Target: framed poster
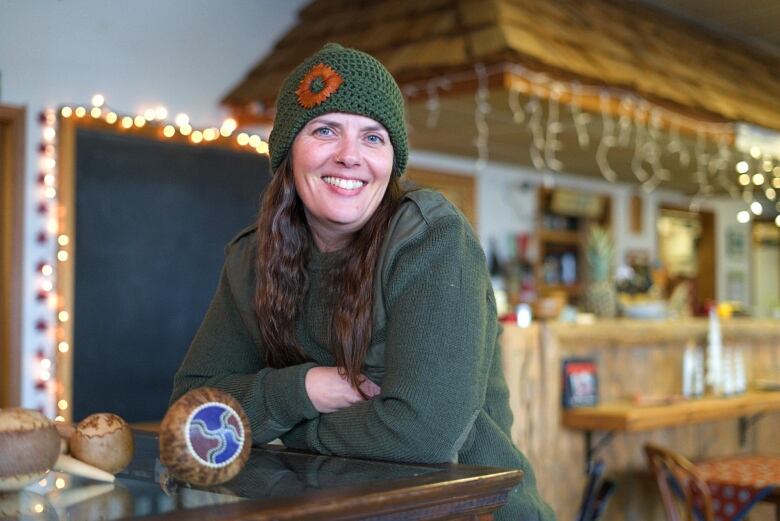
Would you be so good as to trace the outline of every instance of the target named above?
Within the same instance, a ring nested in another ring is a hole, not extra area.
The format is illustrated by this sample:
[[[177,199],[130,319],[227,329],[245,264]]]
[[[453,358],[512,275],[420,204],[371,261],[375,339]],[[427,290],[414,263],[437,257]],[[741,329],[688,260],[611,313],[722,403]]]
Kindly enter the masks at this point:
[[[594,406],[598,403],[598,389],[597,366],[595,359],[585,358],[572,358],[563,360],[562,365],[563,389],[562,395],[564,408],[568,408]]]
[[[742,259],[744,256],[746,248],[746,235],[741,228],[732,226],[727,229],[726,234],[726,253],[728,258],[735,259]]]

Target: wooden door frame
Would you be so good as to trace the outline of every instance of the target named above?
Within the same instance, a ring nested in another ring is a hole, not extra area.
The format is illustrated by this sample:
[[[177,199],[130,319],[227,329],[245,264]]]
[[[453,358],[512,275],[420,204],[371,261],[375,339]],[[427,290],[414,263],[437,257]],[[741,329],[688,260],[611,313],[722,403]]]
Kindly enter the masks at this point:
[[[0,347],[0,378],[0,408],[21,405],[20,381],[22,364],[21,360],[22,300],[24,196],[26,108],[0,105],[0,123],[4,128],[0,136],[1,163],[0,167],[0,206],[4,209],[0,217]]]
[[[774,226],[774,218],[763,216],[754,216],[750,221],[750,229],[747,241],[748,263],[748,273],[747,271],[749,294],[749,298],[747,304],[752,310],[756,305],[757,285],[756,274],[754,271],[754,256],[756,252],[755,235],[756,224],[759,223]],[[777,266],[778,271],[780,271],[780,266]]]
[[[693,213],[688,207],[673,204],[663,203],[658,206],[658,218],[663,210],[671,210],[697,216],[702,227],[701,232],[701,242],[698,249],[708,250],[712,252],[711,262],[703,264],[703,255],[698,255],[698,280],[696,286],[697,301],[692,304],[697,305],[703,304],[707,300],[717,301],[717,274],[718,264],[717,251],[716,216],[713,210],[702,210]],[[658,246],[658,254],[660,254],[660,238],[656,229],[656,242]]]

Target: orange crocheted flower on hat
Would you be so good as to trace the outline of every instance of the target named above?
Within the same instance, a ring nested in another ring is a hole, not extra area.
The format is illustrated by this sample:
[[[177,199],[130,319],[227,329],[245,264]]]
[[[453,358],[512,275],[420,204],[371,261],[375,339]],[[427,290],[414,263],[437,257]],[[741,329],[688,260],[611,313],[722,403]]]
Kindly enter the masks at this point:
[[[323,102],[338,89],[343,82],[343,78],[333,69],[329,66],[321,63],[314,66],[304,77],[301,81],[296,91],[297,98],[300,105],[307,109],[313,108]]]

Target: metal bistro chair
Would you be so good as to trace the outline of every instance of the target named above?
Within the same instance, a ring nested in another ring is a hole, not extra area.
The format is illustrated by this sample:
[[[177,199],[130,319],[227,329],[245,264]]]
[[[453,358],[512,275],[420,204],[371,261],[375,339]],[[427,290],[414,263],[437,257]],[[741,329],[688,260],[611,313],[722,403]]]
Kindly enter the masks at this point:
[[[657,482],[668,521],[713,521],[714,517],[711,493],[707,484],[701,476],[693,463],[678,453],[648,442],[644,447],[649,466]]]

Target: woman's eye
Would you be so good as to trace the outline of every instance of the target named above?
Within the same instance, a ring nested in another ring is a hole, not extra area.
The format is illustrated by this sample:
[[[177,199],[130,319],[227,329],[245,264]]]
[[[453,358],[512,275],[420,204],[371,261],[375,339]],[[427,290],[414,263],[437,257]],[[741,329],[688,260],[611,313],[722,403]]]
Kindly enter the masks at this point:
[[[385,141],[383,137],[379,135],[375,134],[371,134],[367,136],[367,138],[368,142],[372,144],[383,144]]]

